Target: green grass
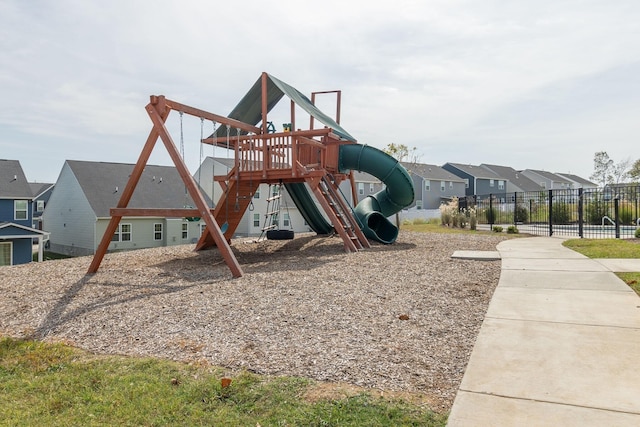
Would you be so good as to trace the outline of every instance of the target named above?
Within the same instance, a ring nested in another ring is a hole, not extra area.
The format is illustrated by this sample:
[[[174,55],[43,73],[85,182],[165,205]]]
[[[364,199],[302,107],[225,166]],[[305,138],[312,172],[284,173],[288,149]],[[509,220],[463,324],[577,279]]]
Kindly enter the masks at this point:
[[[627,240],[623,239],[572,239],[564,242],[564,246],[576,251],[590,258],[640,258],[640,240],[634,239]]]
[[[43,254],[43,259],[44,261],[61,259],[71,258],[71,256],[62,254],[60,254],[48,251],[44,251]],[[33,253],[33,261],[37,261],[38,259],[38,255],[37,251]]]
[[[616,273],[618,277],[619,277],[639,295],[640,295],[640,272],[627,272],[625,273]]]
[[[620,258],[624,259],[631,258],[640,258],[640,240],[636,239],[622,240],[624,239],[573,239],[563,242],[565,246],[590,258]],[[640,272],[633,272],[621,273],[615,273],[640,296]]]
[[[30,340],[19,340],[0,337],[0,425],[23,426],[41,425],[56,426],[98,426],[107,425],[140,426],[194,426],[205,425],[228,426],[360,426],[445,426],[447,416],[434,413],[421,406],[401,400],[387,400],[364,393],[332,399],[310,400],[304,396],[316,383],[307,379],[288,377],[263,377],[245,372],[234,377],[231,386],[223,388],[220,381],[224,373],[221,369],[202,364],[185,364],[156,359],[93,355],[63,344],[51,344]]]

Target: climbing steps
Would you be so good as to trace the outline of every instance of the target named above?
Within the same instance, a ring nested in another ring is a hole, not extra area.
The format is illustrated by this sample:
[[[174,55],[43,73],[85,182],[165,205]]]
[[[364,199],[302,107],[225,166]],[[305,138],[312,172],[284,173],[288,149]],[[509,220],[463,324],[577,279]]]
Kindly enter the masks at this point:
[[[346,252],[356,252],[362,249],[371,247],[369,242],[362,231],[350,207],[341,193],[337,183],[330,174],[325,174],[324,176],[314,179],[309,183],[316,197],[333,225],[336,232],[343,240]]]

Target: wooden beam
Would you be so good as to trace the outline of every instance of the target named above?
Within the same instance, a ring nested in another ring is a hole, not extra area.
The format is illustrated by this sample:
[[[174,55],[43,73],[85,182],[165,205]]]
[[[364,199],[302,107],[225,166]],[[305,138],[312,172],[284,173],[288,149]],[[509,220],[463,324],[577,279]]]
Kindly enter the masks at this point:
[[[244,131],[254,133],[260,133],[260,129],[254,126],[238,120],[215,114],[167,99],[161,95],[159,96],[151,96],[151,105],[163,105],[173,110],[180,111],[187,114],[213,121],[226,125],[228,125],[233,128],[238,128]]]
[[[129,179],[123,191],[117,206],[119,208],[125,208],[129,203],[135,189],[156,143],[159,135],[158,129],[154,126],[150,132],[146,142]],[[111,242],[112,237],[118,227],[121,217],[113,215],[97,248],[87,273],[91,274],[97,271],[106,253]],[[159,115],[158,119],[163,125],[166,120],[170,110],[162,109]]]
[[[171,218],[194,217],[199,217],[200,213],[198,209],[194,209],[154,208],[110,208],[110,216],[131,217],[160,217]],[[210,209],[210,213],[214,213],[214,209]]]
[[[156,109],[155,105],[149,104],[146,109],[149,116],[153,122],[156,129],[187,188],[187,190],[194,202],[201,218],[205,221],[208,231],[213,238],[222,256],[232,273],[233,277],[241,277],[243,273],[241,268],[227,241],[225,239],[201,192],[200,192],[194,179],[189,172],[164,123],[160,114]]]

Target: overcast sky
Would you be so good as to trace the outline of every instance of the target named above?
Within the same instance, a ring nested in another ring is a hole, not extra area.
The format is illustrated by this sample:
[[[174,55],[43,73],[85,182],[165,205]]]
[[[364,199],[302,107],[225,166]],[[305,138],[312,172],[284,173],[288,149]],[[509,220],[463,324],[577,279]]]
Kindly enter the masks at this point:
[[[20,160],[29,181],[55,182],[65,159],[135,163],[152,125],[144,109],[150,95],[156,94],[222,115],[228,114],[264,70],[306,93],[322,90],[342,89],[342,126],[360,142],[381,148],[392,142],[417,148],[421,162],[440,165],[449,162],[477,164],[486,163],[577,174],[587,178],[593,171],[593,153],[605,150],[614,161],[640,158],[640,1],[485,0],[347,1],[175,1],[0,0],[0,158]],[[200,153],[200,119],[184,119],[186,159],[192,174],[197,169]],[[151,164],[172,164],[160,142],[151,157]],[[178,115],[173,113],[168,123],[175,141],[179,141]],[[208,145],[203,155],[214,154]]]

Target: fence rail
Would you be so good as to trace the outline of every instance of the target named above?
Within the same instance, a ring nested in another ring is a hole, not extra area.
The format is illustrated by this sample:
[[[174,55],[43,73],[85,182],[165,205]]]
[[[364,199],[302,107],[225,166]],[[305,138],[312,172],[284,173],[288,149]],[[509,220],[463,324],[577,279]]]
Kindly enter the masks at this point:
[[[459,208],[475,208],[479,224],[498,225],[516,225],[520,231],[538,235],[595,238],[633,238],[636,228],[640,227],[640,184],[609,187],[595,189],[578,189],[550,190],[534,192],[523,192],[467,196],[459,199]]]

